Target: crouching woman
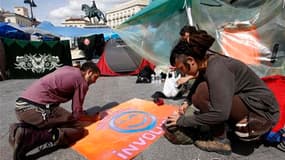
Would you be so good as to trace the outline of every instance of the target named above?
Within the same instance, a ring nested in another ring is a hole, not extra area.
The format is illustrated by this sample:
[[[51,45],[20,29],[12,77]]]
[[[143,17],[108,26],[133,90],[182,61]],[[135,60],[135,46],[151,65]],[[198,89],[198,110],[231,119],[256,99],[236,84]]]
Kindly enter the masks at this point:
[[[250,141],[258,139],[272,128],[278,120],[279,116],[279,109],[278,104],[273,94],[259,77],[245,64],[238,60],[208,51],[215,39],[205,32],[201,32],[190,37],[189,42],[181,41],[174,47],[171,54],[173,55],[171,61],[176,68],[185,74],[191,76],[195,81],[184,103],[180,106],[179,111],[174,113],[168,117],[165,125],[167,131],[165,135],[172,143],[189,144],[193,143],[201,149],[225,154],[231,154],[231,144],[227,137],[227,131],[225,126],[229,126],[236,134],[240,139]],[[203,138],[201,140],[201,135],[208,135]],[[202,134],[203,130],[206,134]]]

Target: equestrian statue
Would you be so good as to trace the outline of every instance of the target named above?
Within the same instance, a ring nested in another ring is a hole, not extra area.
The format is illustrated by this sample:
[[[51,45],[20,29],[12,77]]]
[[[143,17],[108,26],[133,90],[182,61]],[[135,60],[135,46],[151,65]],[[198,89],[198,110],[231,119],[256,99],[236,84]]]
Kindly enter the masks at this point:
[[[95,3],[95,1],[93,1],[93,3],[91,7],[90,7],[86,4],[82,4],[82,6],[81,10],[85,12],[85,17],[88,17],[89,20],[92,24],[92,18],[95,17],[96,17],[98,22],[104,21],[102,22],[106,23],[107,21],[105,17],[105,16],[102,11],[98,9]]]

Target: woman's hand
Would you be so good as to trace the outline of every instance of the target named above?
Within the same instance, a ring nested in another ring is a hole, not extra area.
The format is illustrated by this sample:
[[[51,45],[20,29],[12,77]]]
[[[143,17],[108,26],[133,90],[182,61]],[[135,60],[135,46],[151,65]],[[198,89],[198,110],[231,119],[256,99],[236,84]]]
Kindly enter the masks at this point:
[[[169,66],[169,70],[171,71],[175,71],[176,69],[176,67],[174,66]]]
[[[178,113],[181,115],[185,114],[186,109],[187,109],[189,105],[186,101],[182,103],[178,110]]]
[[[171,116],[168,117],[165,125],[167,127],[173,126],[177,125],[177,120],[178,120],[180,116],[178,112],[174,112]]]
[[[192,79],[196,78],[196,76],[187,75],[187,76],[179,78],[176,83],[178,84],[176,85],[181,85],[187,82]]]

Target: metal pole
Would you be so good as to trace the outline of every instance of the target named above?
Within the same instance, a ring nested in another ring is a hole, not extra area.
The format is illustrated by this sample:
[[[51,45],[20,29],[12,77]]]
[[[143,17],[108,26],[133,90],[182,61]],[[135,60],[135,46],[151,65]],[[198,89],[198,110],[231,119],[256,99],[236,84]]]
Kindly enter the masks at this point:
[[[33,12],[32,7],[33,9],[31,2],[30,4],[31,16],[32,21],[34,19],[33,14]]]
[[[192,7],[191,4],[188,4],[187,0],[185,0],[184,3],[185,8],[188,20],[189,25],[192,26],[193,26],[192,12],[191,7]]]

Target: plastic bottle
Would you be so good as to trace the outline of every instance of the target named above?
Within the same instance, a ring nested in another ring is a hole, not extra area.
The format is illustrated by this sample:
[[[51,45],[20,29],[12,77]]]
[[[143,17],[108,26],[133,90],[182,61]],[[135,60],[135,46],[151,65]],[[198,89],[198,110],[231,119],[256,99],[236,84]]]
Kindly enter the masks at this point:
[[[151,74],[151,83],[155,83],[155,75],[153,74]]]

